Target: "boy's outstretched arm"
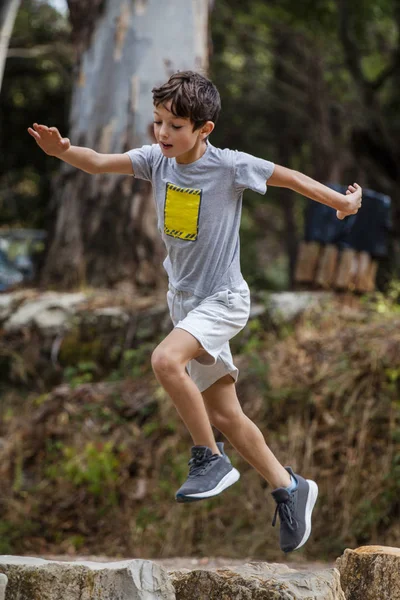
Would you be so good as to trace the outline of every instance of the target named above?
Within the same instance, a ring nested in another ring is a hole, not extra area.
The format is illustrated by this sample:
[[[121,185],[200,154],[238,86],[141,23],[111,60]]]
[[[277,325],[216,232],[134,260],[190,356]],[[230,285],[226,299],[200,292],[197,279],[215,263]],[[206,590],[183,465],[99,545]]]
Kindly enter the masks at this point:
[[[349,185],[345,195],[335,191],[328,187],[297,171],[276,165],[272,175],[268,180],[267,185],[281,187],[290,189],[311,199],[336,209],[338,218],[343,219],[349,215],[356,214],[361,206],[362,200],[362,188],[356,183]]]
[[[104,173],[133,174],[132,164],[128,154],[101,154],[89,148],[71,146],[69,138],[62,138],[57,128],[53,127],[49,127],[35,123],[32,128],[28,127],[28,132],[36,141],[38,145],[46,154],[57,157],[65,162],[86,172],[92,174]]]

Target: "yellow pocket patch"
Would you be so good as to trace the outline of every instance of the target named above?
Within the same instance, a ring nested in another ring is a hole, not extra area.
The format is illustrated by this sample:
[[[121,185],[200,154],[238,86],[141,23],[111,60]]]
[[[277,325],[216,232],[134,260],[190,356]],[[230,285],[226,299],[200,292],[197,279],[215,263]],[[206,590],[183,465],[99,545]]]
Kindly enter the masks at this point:
[[[167,182],[164,215],[164,231],[167,235],[189,241],[196,241],[198,234],[199,216],[202,192],[200,189],[182,188]]]

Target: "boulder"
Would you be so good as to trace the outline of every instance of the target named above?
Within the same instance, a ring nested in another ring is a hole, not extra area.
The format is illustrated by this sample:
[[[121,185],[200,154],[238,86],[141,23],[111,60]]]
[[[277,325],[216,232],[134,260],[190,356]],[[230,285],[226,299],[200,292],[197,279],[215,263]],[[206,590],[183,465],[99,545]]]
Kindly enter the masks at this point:
[[[1,573],[0,574],[0,600],[5,600],[5,592],[7,584],[8,579],[6,575]]]
[[[328,292],[282,292],[278,293],[272,293],[268,295],[267,302],[267,311],[272,322],[278,325],[294,321],[308,309],[313,307],[320,306],[333,298],[332,294]]]
[[[20,292],[6,293],[0,294],[0,323],[8,319],[18,306],[21,303],[25,300],[25,296],[24,292]]]
[[[336,564],[341,576],[341,583],[347,600],[400,600],[400,549],[380,546],[365,546],[354,550],[347,549],[342,556],[338,559]]]
[[[0,571],[8,577],[5,600],[60,600],[132,600],[176,600],[175,592],[166,572],[159,564],[146,560],[131,560],[116,562],[101,563],[97,562],[61,562],[49,561],[37,558],[0,556]]]
[[[5,331],[14,331],[34,325],[42,331],[59,331],[64,329],[68,324],[74,311],[75,307],[85,301],[85,295],[81,293],[67,294],[61,294],[53,292],[48,292],[43,294],[38,298],[32,299],[28,299],[24,302],[12,313],[4,324]],[[5,307],[2,311],[5,312]]]
[[[177,600],[253,600],[346,600],[340,585],[340,579],[339,572],[335,569],[325,569],[318,571],[299,571],[289,568],[285,565],[262,563],[250,563],[240,567],[206,570],[183,570],[170,572],[170,576],[175,588]]]

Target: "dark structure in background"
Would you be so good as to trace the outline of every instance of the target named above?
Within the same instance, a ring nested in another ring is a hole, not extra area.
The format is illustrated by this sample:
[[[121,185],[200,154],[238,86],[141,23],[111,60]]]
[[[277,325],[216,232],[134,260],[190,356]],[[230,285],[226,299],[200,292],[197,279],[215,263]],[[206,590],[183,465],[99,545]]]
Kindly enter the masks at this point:
[[[367,189],[363,193],[363,207],[358,213],[342,220],[337,219],[335,210],[319,203],[310,202],[306,213],[304,242],[300,246],[296,268],[295,279],[297,284],[330,289],[352,290],[362,292],[366,292],[375,290],[377,272],[379,261],[388,257],[389,251],[389,234],[391,230],[391,200],[389,196]],[[328,186],[343,194],[347,191],[344,186],[332,184]]]
[[[21,229],[0,230],[0,292],[8,290],[24,283],[32,283],[37,275],[37,265],[38,259],[44,247],[45,240],[47,235],[45,231],[41,230]]]

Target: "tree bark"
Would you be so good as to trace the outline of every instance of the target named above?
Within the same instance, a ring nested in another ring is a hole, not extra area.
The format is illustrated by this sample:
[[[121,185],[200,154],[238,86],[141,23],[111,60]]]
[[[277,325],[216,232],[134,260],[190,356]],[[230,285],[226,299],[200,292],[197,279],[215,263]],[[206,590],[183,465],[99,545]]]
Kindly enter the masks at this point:
[[[21,0],[0,0],[0,92],[2,83],[9,42],[14,25],[15,20]]]
[[[208,0],[161,2],[157,0],[79,0],[69,0],[77,52],[76,75],[70,115],[70,136],[72,144],[90,147],[100,152],[117,153],[152,142],[152,88],[164,82],[172,72],[181,69],[206,70],[208,65]],[[155,209],[149,184],[131,177],[112,175],[90,175],[63,164],[54,191],[53,203],[54,224],[42,277],[43,285],[57,284],[64,289],[87,283],[92,286],[113,286],[128,280],[136,288],[152,290],[165,282],[160,265],[166,252],[157,231]]]

